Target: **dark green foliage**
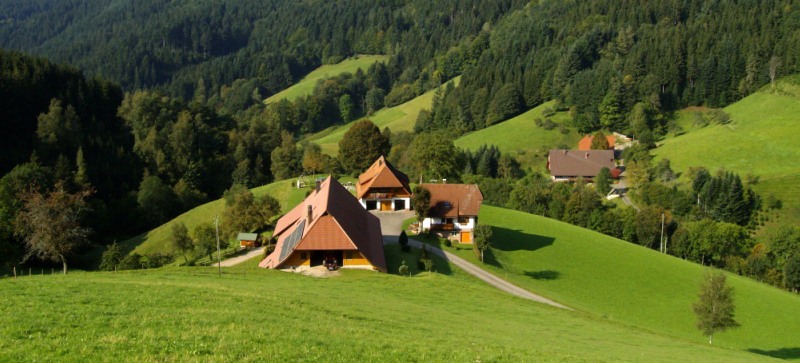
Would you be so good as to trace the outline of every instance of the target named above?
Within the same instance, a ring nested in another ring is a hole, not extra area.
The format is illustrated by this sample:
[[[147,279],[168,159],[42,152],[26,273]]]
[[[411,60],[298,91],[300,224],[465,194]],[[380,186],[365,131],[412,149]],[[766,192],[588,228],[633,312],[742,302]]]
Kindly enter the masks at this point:
[[[507,83],[498,91],[492,99],[489,105],[488,113],[486,122],[486,126],[505,120],[520,113],[522,104],[522,100],[518,90],[513,83]]]
[[[261,230],[268,226],[273,218],[281,212],[280,204],[277,200],[269,195],[266,195],[256,198],[249,189],[243,189],[233,195],[233,203],[227,206],[221,217],[221,235],[225,241],[233,237],[240,232],[253,232]]]
[[[693,309],[697,317],[697,327],[704,335],[709,336],[709,345],[713,340],[713,334],[726,331],[741,326],[734,318],[734,313],[735,307],[733,299],[733,288],[726,285],[726,278],[724,274],[720,272],[714,273],[709,272],[705,276],[703,282],[700,287],[699,300],[693,305]]]
[[[131,253],[123,258],[118,265],[118,269],[123,270],[132,270],[139,269],[143,268],[143,257],[137,253]]]
[[[484,255],[485,251],[489,249],[491,245],[493,234],[492,227],[488,225],[483,224],[475,227],[473,231],[474,236],[473,241],[473,245],[475,248],[475,250],[482,262],[484,261]]]
[[[409,147],[408,153],[413,167],[411,175],[421,175],[424,180],[435,179],[452,179],[458,176],[461,170],[458,156],[458,152],[451,138],[446,134],[442,132],[435,132],[431,133],[424,133],[417,136]]]
[[[174,215],[176,210],[176,200],[174,192],[169,186],[165,185],[161,179],[154,175],[149,175],[144,177],[140,185],[137,195],[137,201],[142,214],[153,226],[166,220]]]
[[[408,245],[408,237],[405,231],[406,230],[402,230],[398,238],[398,242],[401,247],[404,247]]]
[[[417,261],[418,270],[428,270],[427,266],[432,263],[431,258],[427,249],[427,245],[426,244],[422,244],[422,248],[420,248]]]
[[[124,257],[122,253],[121,249],[117,243],[113,241],[113,243],[107,246],[106,251],[103,252],[99,269],[105,271],[112,271],[116,269],[120,264]]]
[[[787,289],[796,292],[800,289],[800,255],[795,255],[787,259],[784,269],[784,283]]]
[[[607,139],[605,134],[601,131],[597,131],[594,135],[593,133],[590,148],[592,150],[609,150],[610,146]]]
[[[171,242],[173,250],[178,253],[182,254],[187,264],[188,262],[187,252],[191,251],[194,247],[192,239],[189,237],[188,230],[184,223],[180,222],[176,222],[171,225]]]
[[[760,202],[758,197],[749,186],[744,186],[738,174],[720,171],[717,176],[712,177],[705,170],[701,170],[695,176],[692,185],[697,201],[698,206],[702,212],[716,220],[744,225],[748,223],[760,206]]]
[[[594,181],[595,187],[598,193],[604,196],[610,192],[612,182],[613,182],[609,168],[603,167],[598,174]]]
[[[274,149],[271,153],[271,171],[275,180],[284,180],[298,175],[301,167],[302,152],[297,147],[294,139],[292,135],[285,131],[281,133],[281,141],[280,146]]]
[[[355,173],[359,173],[365,170],[381,156],[388,155],[391,148],[390,140],[385,135],[381,134],[380,130],[375,124],[368,120],[362,120],[354,124],[344,135],[342,139],[339,143],[339,152],[342,165],[349,171]]]
[[[412,192],[411,204],[412,208],[416,214],[418,222],[421,223],[427,217],[430,207],[430,200],[431,196],[430,191],[423,187],[415,186]]]
[[[205,222],[196,226],[192,232],[195,248],[195,252],[196,256],[207,256],[211,261],[213,252],[216,252],[217,244],[216,230],[214,225],[209,222]]]

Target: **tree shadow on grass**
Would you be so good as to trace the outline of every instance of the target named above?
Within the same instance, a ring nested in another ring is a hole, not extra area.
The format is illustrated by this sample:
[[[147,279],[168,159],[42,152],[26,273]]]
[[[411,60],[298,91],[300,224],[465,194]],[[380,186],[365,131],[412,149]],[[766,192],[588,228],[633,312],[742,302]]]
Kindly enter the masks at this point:
[[[753,353],[769,356],[776,358],[785,359],[800,359],[800,347],[794,347],[790,348],[782,348],[771,350],[764,350],[753,348],[747,350]]]
[[[492,227],[493,236],[492,239],[492,248],[501,251],[534,251],[552,245],[555,240],[553,237],[544,236],[526,233],[519,230],[515,230],[499,227]]]
[[[543,270],[541,271],[524,271],[524,275],[532,278],[538,280],[555,280],[561,277],[561,273],[553,270]]]

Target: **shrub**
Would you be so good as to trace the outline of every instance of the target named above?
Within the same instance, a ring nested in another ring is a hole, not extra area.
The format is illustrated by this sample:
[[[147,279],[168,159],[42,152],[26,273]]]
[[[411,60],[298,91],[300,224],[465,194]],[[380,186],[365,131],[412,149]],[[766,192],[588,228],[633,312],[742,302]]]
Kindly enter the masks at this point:
[[[556,112],[556,110],[549,107],[546,107],[542,109],[542,114],[544,117],[548,117],[554,115]]]
[[[446,238],[444,242],[444,245],[447,247],[452,247],[452,243],[449,238]]]
[[[399,235],[398,242],[402,248],[402,246],[407,246],[408,244],[408,237],[405,231],[401,231],[401,234]]]
[[[123,270],[133,270],[142,268],[142,256],[136,253],[131,254],[126,256],[119,262],[118,269]]]
[[[403,260],[400,267],[398,269],[398,273],[403,276],[408,276],[409,274],[409,269],[407,265],[405,260]]]
[[[118,267],[123,259],[122,253],[120,248],[115,241],[112,245],[107,246],[107,249],[102,255],[100,267],[100,270],[107,271],[111,271]]]
[[[431,272],[433,269],[434,265],[432,259],[428,259],[424,260],[424,267],[426,271]]]
[[[174,256],[169,254],[159,253],[154,253],[146,256],[148,265],[148,268],[155,268],[163,266],[174,262]]]

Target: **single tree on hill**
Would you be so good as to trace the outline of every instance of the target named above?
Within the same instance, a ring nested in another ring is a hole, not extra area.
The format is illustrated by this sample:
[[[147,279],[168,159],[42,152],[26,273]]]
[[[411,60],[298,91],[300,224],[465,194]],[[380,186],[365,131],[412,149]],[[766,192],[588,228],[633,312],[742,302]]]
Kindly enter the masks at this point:
[[[483,224],[478,226],[473,230],[474,236],[474,240],[473,242],[476,250],[480,252],[480,256],[481,262],[484,262],[484,255],[485,251],[489,249],[491,245],[491,241],[493,236],[493,232],[491,226]]]
[[[344,135],[342,139],[339,143],[339,153],[342,164],[349,172],[360,172],[367,168],[377,159],[383,155],[388,155],[391,148],[390,140],[381,133],[379,128],[369,120],[363,120],[355,123]]]
[[[67,274],[67,256],[74,252],[80,247],[89,242],[88,237],[92,232],[90,228],[84,226],[82,219],[90,209],[86,200],[94,191],[85,190],[75,193],[71,193],[65,190],[63,183],[58,183],[53,191],[42,193],[32,189],[21,194],[20,199],[24,203],[15,221],[15,234],[24,239],[28,252],[27,257],[34,256],[46,260],[63,263],[63,274]]]
[[[693,309],[697,317],[697,326],[700,331],[709,337],[709,344],[712,344],[714,333],[726,331],[741,326],[734,318],[734,314],[735,306],[733,300],[733,288],[726,285],[726,278],[724,273],[707,273],[700,288],[699,300],[693,305]]]
[[[188,262],[187,252],[193,249],[194,245],[192,240],[189,236],[187,226],[182,222],[177,222],[172,224],[171,229],[171,240],[173,249],[177,252],[180,252],[183,256],[187,264]]]

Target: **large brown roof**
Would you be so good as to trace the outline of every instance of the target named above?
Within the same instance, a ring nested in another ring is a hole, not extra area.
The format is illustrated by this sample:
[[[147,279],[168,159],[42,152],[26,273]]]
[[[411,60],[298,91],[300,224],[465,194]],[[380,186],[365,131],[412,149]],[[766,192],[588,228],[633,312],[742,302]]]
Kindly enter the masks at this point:
[[[360,199],[369,192],[370,188],[403,188],[410,196],[411,192],[409,185],[409,179],[407,175],[398,170],[386,160],[384,156],[380,156],[366,171],[359,175],[358,181],[356,187],[356,196]]]
[[[445,218],[455,218],[461,216],[478,216],[483,196],[478,186],[474,184],[420,184],[420,186],[430,191],[431,196],[430,207],[428,215],[432,217]]]
[[[260,263],[259,267],[272,268],[279,267],[290,255],[291,250],[358,250],[374,266],[385,273],[386,267],[380,223],[377,217],[367,212],[339,182],[329,176],[320,185],[319,190],[315,190],[302,202],[277,221],[273,237],[278,238],[275,250]],[[311,218],[308,217],[309,206],[311,210]]]
[[[553,177],[575,177],[579,176],[586,177],[596,177],[604,166],[610,170],[616,167],[614,160],[614,150],[590,150],[586,151],[566,150],[550,150],[548,157],[548,167]]]

